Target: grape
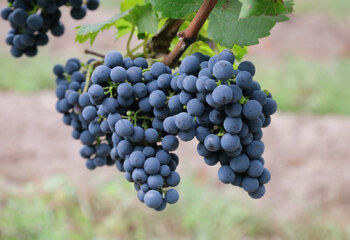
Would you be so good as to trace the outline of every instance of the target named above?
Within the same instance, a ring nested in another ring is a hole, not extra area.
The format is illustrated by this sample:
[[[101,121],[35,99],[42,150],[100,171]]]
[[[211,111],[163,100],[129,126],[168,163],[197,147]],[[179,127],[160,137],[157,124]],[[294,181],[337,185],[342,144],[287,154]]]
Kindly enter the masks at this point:
[[[150,175],[147,180],[147,183],[151,189],[158,189],[162,188],[163,184],[164,186],[164,181],[162,176],[158,174],[154,174],[156,175]]]
[[[165,135],[163,139],[161,144],[162,144],[163,149],[167,151],[173,151],[177,149],[179,145],[179,142],[177,138],[175,137],[177,136],[171,135]]]
[[[143,149],[143,154],[147,157],[151,157],[155,156],[155,149],[152,147],[148,146]]]
[[[267,97],[265,93],[266,92],[264,92],[260,90],[256,90],[254,91],[253,92],[251,98],[252,99],[258,101],[262,106],[266,103],[267,99]]]
[[[220,167],[218,171],[218,174],[219,180],[226,184],[232,183],[235,179],[235,174],[229,166],[225,165],[221,167]]]
[[[123,140],[119,142],[117,146],[118,150],[118,155],[122,157],[127,155],[131,153],[132,151],[132,145],[129,141],[125,140]]]
[[[90,86],[88,90],[88,95],[89,93],[90,100],[94,101],[98,101],[103,99],[104,95],[104,91],[102,87],[100,85],[94,84]]]
[[[162,177],[166,177],[170,175],[171,171],[170,167],[167,165],[162,165],[160,168],[159,172]]]
[[[82,115],[85,120],[89,122],[90,122],[96,118],[97,116],[97,111],[95,107],[91,106],[87,106],[87,107],[83,109]]]
[[[228,86],[224,85],[217,86],[214,90],[212,95],[214,102],[220,105],[224,105],[230,103],[232,99],[233,95],[231,90]]]
[[[243,89],[248,89],[252,83],[253,79],[252,80],[252,76],[249,72],[245,71],[241,71],[237,74],[236,79],[236,81],[238,86]]]
[[[220,142],[220,138],[216,135],[215,134],[211,134],[209,135],[205,138],[204,143],[205,146],[209,151],[214,152],[220,150],[221,146]]]
[[[271,174],[265,167],[261,175],[258,179],[260,184],[265,184],[269,182],[271,178]]]
[[[208,79],[204,82],[204,86],[205,90],[209,91],[213,91],[216,87],[217,86],[215,81],[212,79]]]
[[[180,177],[178,173],[174,171],[172,171],[168,177],[166,179],[166,183],[170,186],[174,187],[178,185],[180,181]]]
[[[245,117],[250,120],[252,120],[257,119],[262,112],[262,107],[258,101],[254,100],[251,100],[244,104],[242,112],[244,117]]]
[[[28,17],[26,21],[28,28],[30,28],[30,29],[35,31],[40,29],[43,26],[44,22],[43,18],[40,15],[34,14]]]
[[[170,110],[171,113],[174,114],[181,113],[179,112],[183,111],[183,106],[181,102],[180,103],[180,99],[179,95],[175,95],[171,97],[170,98],[168,102],[168,106]]]
[[[4,20],[8,20],[8,18],[12,11],[10,7],[4,7],[1,11],[1,16]]]
[[[194,127],[187,130],[182,130],[178,132],[178,134],[179,138],[183,141],[188,141],[192,140],[195,136],[195,128]]]
[[[275,113],[277,109],[277,103],[271,98],[267,98],[266,102],[263,107],[263,110],[262,110],[265,115],[271,115]]]
[[[144,163],[144,167],[145,171],[149,174],[156,174],[160,169],[160,161],[156,158],[153,157],[146,159]]]
[[[234,104],[230,104],[225,106],[225,113],[232,118],[239,117],[241,114],[242,110],[242,106],[238,103]]]
[[[134,182],[139,183],[141,184],[146,182],[147,180],[147,175],[143,169],[141,168],[137,168],[133,170],[132,174],[132,178]]]
[[[173,204],[177,202],[179,198],[179,196],[178,192],[174,189],[170,189],[166,192],[165,197],[165,201],[168,203]]]
[[[129,120],[125,119],[122,119],[118,121],[115,126],[115,130],[117,134],[123,137],[130,136],[133,132],[134,130],[133,125]]]
[[[171,84],[172,75],[170,74],[162,74],[158,77],[157,82],[157,84],[160,89],[169,89]]]
[[[219,125],[223,123],[225,118],[225,114],[224,116],[223,112],[219,111],[215,109],[210,112],[209,117],[210,122],[216,125]]]
[[[233,64],[225,60],[218,60],[214,65],[213,69],[213,73],[215,77],[219,80],[223,80],[224,81],[228,80],[233,76],[234,70],[232,65]]]
[[[142,70],[140,68],[136,67],[129,67],[131,68],[127,69],[127,78],[129,82],[134,83],[141,82],[142,80]]]
[[[220,141],[222,149],[228,152],[233,152],[239,148],[240,142],[239,137],[236,135],[232,135],[228,133],[226,133],[221,137],[221,141]]]
[[[230,50],[226,50],[222,51],[218,56],[217,59],[218,61],[223,60],[225,60],[231,63],[231,65],[233,64],[235,60],[235,56],[233,54]]]
[[[214,64],[217,62],[218,56],[214,56],[210,58],[208,62],[208,66],[211,71],[213,71]]]
[[[247,173],[250,177],[257,177],[261,176],[262,172],[263,174],[264,168],[264,167],[261,162],[257,160],[254,160],[250,162],[250,165],[248,170]]]
[[[204,157],[204,161],[207,165],[211,166],[215,166],[219,161],[219,159],[218,159],[216,154],[212,154],[206,157]]]
[[[188,92],[192,93],[196,92],[196,84],[197,78],[195,76],[191,75],[190,75],[186,77],[185,77],[183,81],[183,88]]]
[[[181,91],[179,98],[181,104],[186,105],[187,105],[189,101],[193,98],[191,94],[187,92],[183,91]]]
[[[188,101],[187,106],[187,112],[192,116],[199,116],[203,114],[205,110],[205,105],[199,100],[195,98]]]
[[[119,52],[115,51],[111,51],[105,56],[104,61],[105,65],[109,68],[114,68],[118,66],[121,66],[123,62],[123,58],[121,54]]]
[[[177,114],[175,117],[175,123],[178,128],[178,129],[183,130],[187,130],[191,128],[193,123],[192,117],[187,113],[182,112],[182,113]]]
[[[152,106],[156,108],[160,108],[160,107],[164,106],[166,99],[166,97],[163,91],[159,90],[156,90],[152,92],[149,97],[149,101],[151,105]]]
[[[238,70],[242,71],[246,71],[250,73],[253,77],[255,74],[255,67],[251,62],[247,61],[244,61],[240,63],[238,67]]]
[[[138,67],[143,68],[141,69],[146,69],[148,68],[148,64],[146,59],[141,57],[137,57],[139,58],[134,59],[134,64]]]
[[[197,151],[200,156],[207,157],[211,155],[212,153],[206,149],[206,148],[203,143],[199,143],[197,146]]]
[[[205,81],[209,79],[207,76],[202,76],[198,78],[196,82],[196,88],[198,92],[204,92],[206,90],[205,87]]]
[[[132,152],[129,158],[130,164],[134,166],[135,167],[142,167],[145,161],[145,154],[140,151],[136,151]]]
[[[226,117],[223,124],[225,131],[232,134],[236,134],[239,133],[242,128],[243,124],[241,118],[236,118]]]
[[[113,68],[112,68],[110,72],[110,79],[114,82],[120,83],[124,82],[127,78],[127,74],[126,70],[123,67],[117,66]]]
[[[249,196],[255,199],[259,199],[259,198],[263,197],[266,191],[264,186],[262,185],[254,192],[249,192]]]
[[[205,127],[201,126],[200,126],[196,128],[195,133],[197,140],[202,143],[204,142],[206,136],[207,136],[211,133],[209,129]]]
[[[133,92],[132,87],[129,83],[122,83],[118,86],[117,90],[118,96],[125,98],[127,98],[131,97]]]
[[[162,203],[162,196],[158,191],[154,190],[149,190],[149,191],[145,193],[144,197],[144,201],[147,206],[151,208],[155,208],[159,207]]]
[[[98,0],[87,0],[87,3],[86,4],[88,9],[91,10],[95,10],[99,7],[100,1]]]
[[[130,136],[129,134],[129,140],[133,142],[141,142],[143,141],[145,137],[145,133],[142,127],[136,126],[133,128],[133,132]]]
[[[189,74],[194,74],[198,71],[199,67],[199,63],[198,59],[194,56],[191,55],[184,58],[180,66],[180,68],[184,73]]]
[[[150,69],[151,72],[154,77],[158,78],[161,74],[166,73],[167,73],[166,65],[164,65],[164,64],[160,62],[157,62],[153,64]]]
[[[257,159],[258,158],[263,154],[264,150],[264,146],[263,142],[255,140],[256,141],[253,141],[248,145],[246,150],[248,157],[249,157],[253,159]]]
[[[100,65],[94,70],[92,74],[91,79],[94,84],[100,84],[108,81],[109,79],[111,69],[106,66],[102,65]]]
[[[242,181],[242,185],[243,189],[249,193],[251,193],[257,191],[259,187],[259,182],[256,178],[252,178],[247,176],[245,177],[244,177]]]
[[[208,68],[204,68],[199,72],[198,77],[200,78],[205,77],[212,78],[212,73],[210,69]],[[199,89],[196,90],[200,91]]]
[[[237,173],[242,173],[246,171],[249,168],[250,164],[249,158],[245,155],[243,154],[241,155],[231,159],[230,162],[230,166],[233,171]]]

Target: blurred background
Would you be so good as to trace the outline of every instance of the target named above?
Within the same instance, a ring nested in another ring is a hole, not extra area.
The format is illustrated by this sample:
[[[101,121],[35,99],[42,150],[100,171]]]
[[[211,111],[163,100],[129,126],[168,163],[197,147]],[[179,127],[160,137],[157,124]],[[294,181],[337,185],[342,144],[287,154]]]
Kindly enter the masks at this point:
[[[85,19],[79,22],[72,20],[65,11],[63,19],[67,31],[62,38],[50,38],[51,44],[40,49],[37,57],[16,59],[12,58],[4,41],[9,22],[0,21],[0,228],[0,239],[94,239],[98,240],[117,239],[269,239],[350,239],[350,164],[350,104],[348,100],[350,95],[350,0],[296,0],[295,11],[289,22],[279,23],[268,38],[262,39],[260,45],[249,47],[249,54],[244,58],[254,62],[257,69],[256,78],[264,88],[271,91],[279,106],[279,112],[273,117],[272,124],[264,132],[266,166],[272,173],[272,180],[267,186],[267,192],[263,199],[253,200],[242,190],[232,186],[221,184],[217,178],[217,167],[208,167],[195,151],[196,143],[182,144],[177,152],[180,157],[179,171],[182,178],[179,188],[180,200],[176,205],[170,206],[163,212],[155,212],[139,202],[133,188],[115,168],[104,168],[90,171],[85,168],[85,161],[79,157],[80,142],[71,139],[71,128],[63,125],[61,117],[55,110],[54,79],[52,68],[55,63],[63,63],[70,57],[77,56],[87,60],[90,56],[83,55],[83,51],[89,45],[75,43],[74,27],[86,23],[98,22],[110,18],[118,9],[118,1],[102,0],[101,8],[95,12],[89,12]],[[124,51],[125,39],[113,41],[115,31],[111,29],[98,36],[94,46],[94,50],[105,53],[113,49]],[[5,6],[5,1],[1,1],[0,7]]]

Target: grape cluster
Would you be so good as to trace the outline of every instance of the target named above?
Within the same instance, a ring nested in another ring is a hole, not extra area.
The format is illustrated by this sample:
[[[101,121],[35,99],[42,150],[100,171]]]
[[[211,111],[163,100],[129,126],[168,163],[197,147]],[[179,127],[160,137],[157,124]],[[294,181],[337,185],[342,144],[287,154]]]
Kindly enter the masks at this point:
[[[175,171],[180,160],[174,152],[179,147],[179,140],[190,141],[196,137],[199,142],[197,150],[207,164],[212,166],[221,163],[218,174],[220,180],[224,183],[242,187],[253,198],[261,198],[265,192],[264,186],[270,179],[270,172],[264,167],[262,135],[262,129],[270,124],[272,115],[278,108],[269,91],[262,91],[258,82],[254,81],[255,67],[251,62],[241,62],[235,70],[233,66],[235,58],[232,52],[225,50],[218,55],[211,57],[198,53],[185,57],[180,66],[179,71],[173,74],[170,68],[162,63],[156,62],[149,67],[147,60],[141,57],[135,59],[125,58],[118,52],[112,51],[107,54],[102,62],[91,60],[86,64],[82,64],[76,59],[69,59],[65,66],[57,65],[54,69],[57,79],[57,110],[64,114],[64,122],[73,126],[73,137],[81,140],[84,145],[80,153],[86,159],[86,167],[92,170],[98,167],[115,164],[117,169],[124,173],[126,180],[133,183],[139,200],[149,207],[159,211],[165,209],[166,205],[176,203],[180,196],[174,188],[180,183],[180,175]]]
[[[178,156],[172,152],[179,146],[179,141],[175,136],[167,134],[163,129],[162,119],[172,114],[166,106],[169,96],[173,93],[170,86],[171,74],[171,69],[162,63],[156,63],[148,70],[148,62],[143,58],[130,59],[122,57],[120,53],[113,51],[106,55],[103,65],[98,66],[91,75],[92,84],[87,92],[93,105],[99,106],[105,114],[100,121],[101,130],[105,122],[112,134],[113,147],[110,154],[111,158],[116,161],[116,166],[119,171],[123,172],[127,181],[134,183],[134,187],[137,192],[138,199],[149,207],[159,211],[163,210],[167,205],[177,202],[179,195],[175,189],[167,189],[176,186],[180,183],[180,177],[176,170],[179,160]],[[96,118],[96,107],[87,106],[83,108],[82,115],[85,120],[90,121]]]
[[[65,30],[64,25],[60,22],[61,14],[60,7],[66,5],[71,7],[70,15],[76,20],[84,18],[88,9],[93,10],[97,9],[99,5],[99,0],[87,0],[84,4],[82,0],[8,0],[8,7],[4,7],[1,11],[1,17],[5,20],[9,21],[11,28],[8,33],[5,40],[7,44],[11,45],[11,54],[15,57],[20,57],[24,54],[29,57],[34,57],[37,53],[37,47],[46,45],[49,41],[47,34],[49,30],[53,36],[57,37],[62,36]]]
[[[199,53],[186,57],[179,67],[179,75],[174,78],[173,89],[179,92],[178,97],[180,102],[186,107],[187,113],[179,113],[174,119],[168,118],[164,121],[164,126],[168,131],[178,135],[181,140],[187,141],[193,139],[195,135],[198,140],[197,151],[203,157],[206,164],[212,166],[220,162],[221,166],[218,171],[218,178],[224,183],[242,187],[253,198],[261,198],[265,193],[265,185],[270,179],[270,173],[264,166],[265,161],[262,157],[264,150],[264,145],[261,140],[263,135],[262,128],[267,127],[271,122],[271,115],[277,111],[277,104],[267,90],[261,90],[260,84],[252,79],[255,74],[255,66],[250,62],[246,61],[239,64],[236,70],[233,66],[236,57],[230,51],[226,50],[217,55],[210,58]]]

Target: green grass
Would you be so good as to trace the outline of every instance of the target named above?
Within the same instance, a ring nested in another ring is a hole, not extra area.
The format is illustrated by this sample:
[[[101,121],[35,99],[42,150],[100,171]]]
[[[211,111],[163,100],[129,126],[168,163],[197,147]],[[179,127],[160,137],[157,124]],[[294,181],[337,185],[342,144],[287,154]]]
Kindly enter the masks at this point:
[[[181,200],[176,204],[159,213],[147,208],[136,199],[136,194],[129,183],[120,178],[113,182],[90,186],[90,191],[86,192],[79,191],[62,177],[54,177],[41,185],[28,184],[22,187],[21,190],[9,188],[6,182],[0,183],[2,194],[0,198],[0,239],[13,240],[29,239],[47,240],[110,239],[189,239],[193,240],[250,239],[313,239],[321,240],[344,239],[350,237],[349,232],[323,214],[321,209],[310,210],[296,219],[282,220],[272,214],[270,209],[261,210],[253,206],[254,200],[239,200],[235,197],[236,191],[225,191],[226,188],[219,188],[206,182],[201,184],[193,179],[185,179],[180,188]]]
[[[326,16],[330,19],[339,22],[350,19],[349,14],[350,5],[350,1],[346,0],[310,0],[306,1],[302,0],[295,0],[295,13],[299,15],[306,14],[321,14]]]
[[[327,113],[350,114],[350,109],[348,106],[348,99],[350,95],[350,87],[347,76],[350,76],[350,70],[349,66],[350,62],[350,58],[338,59],[326,62],[311,60],[294,56],[282,60],[277,63],[271,62],[267,63],[261,59],[256,61],[257,71],[256,79],[260,82],[264,89],[269,89],[279,104],[279,109],[285,111],[308,112],[324,114]]]
[[[8,52],[3,52],[8,50],[7,45],[4,51],[0,51],[0,90],[15,90],[23,92],[33,92],[44,89],[52,89],[55,85],[54,76],[51,74],[54,63],[48,55],[44,53],[39,54],[34,58],[25,58],[17,59],[10,56]]]

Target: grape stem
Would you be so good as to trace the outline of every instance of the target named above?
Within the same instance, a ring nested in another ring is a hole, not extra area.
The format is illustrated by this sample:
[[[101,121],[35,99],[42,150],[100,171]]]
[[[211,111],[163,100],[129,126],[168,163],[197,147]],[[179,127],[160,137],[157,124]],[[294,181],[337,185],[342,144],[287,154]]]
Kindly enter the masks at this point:
[[[198,33],[214,8],[218,1],[219,0],[205,0],[198,11],[188,27],[184,31],[178,32],[179,40],[177,44],[170,54],[169,54],[164,58],[163,62],[171,68],[175,67],[179,59],[189,46],[197,40]]]
[[[130,47],[132,38],[135,31],[135,26],[133,23],[132,28],[130,34],[127,41],[127,47],[126,45],[127,50],[127,54],[130,58],[134,59],[134,57],[132,53],[131,54],[131,50]]]
[[[177,36],[177,33],[179,29],[184,22],[186,20],[182,19],[171,19],[170,17],[162,27],[159,32],[152,37],[147,43],[147,47],[153,58],[157,57],[161,55],[165,55],[169,53],[169,49],[171,45],[172,40]]]
[[[103,58],[106,56],[102,54],[94,51],[93,50],[85,49],[84,52],[86,54],[90,54],[98,57]]]

